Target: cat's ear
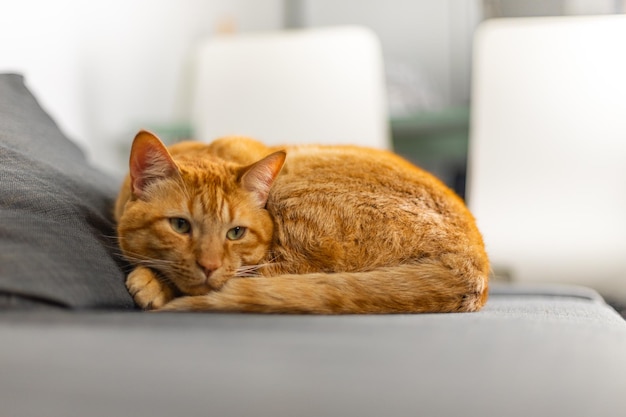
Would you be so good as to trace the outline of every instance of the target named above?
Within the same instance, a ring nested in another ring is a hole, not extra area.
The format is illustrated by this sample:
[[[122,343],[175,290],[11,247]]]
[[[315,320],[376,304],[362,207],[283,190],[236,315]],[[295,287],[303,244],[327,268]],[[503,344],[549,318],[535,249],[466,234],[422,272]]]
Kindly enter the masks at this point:
[[[155,181],[167,178],[178,172],[178,168],[172,158],[164,144],[159,140],[157,136],[145,130],[141,130],[136,136],[133,142],[131,150],[129,163],[130,167],[131,189],[132,193],[137,197],[141,197],[148,185]]]
[[[272,185],[279,173],[285,161],[286,155],[285,151],[279,151],[269,155],[257,162],[245,168],[241,177],[241,183],[244,189],[253,193],[260,207],[264,207],[266,203]]]

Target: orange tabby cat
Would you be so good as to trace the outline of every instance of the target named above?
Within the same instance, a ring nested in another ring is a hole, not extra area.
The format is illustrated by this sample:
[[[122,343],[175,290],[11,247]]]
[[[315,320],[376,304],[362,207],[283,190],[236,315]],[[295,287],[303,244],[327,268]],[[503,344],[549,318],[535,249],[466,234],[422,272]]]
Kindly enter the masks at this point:
[[[337,314],[342,313],[398,313],[478,311],[487,300],[489,265],[480,233],[462,201],[438,180],[392,153],[349,146],[298,146],[273,149],[247,138],[222,138],[210,144],[185,142],[166,148],[152,133],[140,131],[133,142],[130,159],[130,171],[116,203],[119,241],[124,255],[134,266],[125,283],[138,305],[145,309]]]

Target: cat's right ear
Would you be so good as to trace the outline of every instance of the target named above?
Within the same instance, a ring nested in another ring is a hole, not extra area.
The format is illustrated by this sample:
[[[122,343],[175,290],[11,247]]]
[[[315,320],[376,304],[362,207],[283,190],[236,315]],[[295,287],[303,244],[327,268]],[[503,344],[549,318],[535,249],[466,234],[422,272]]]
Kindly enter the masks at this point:
[[[157,136],[150,132],[142,130],[136,135],[132,145],[129,164],[130,168],[131,188],[132,194],[137,197],[141,197],[148,185],[158,180],[167,178],[178,172],[178,168],[172,158],[164,144],[159,140]]]
[[[279,151],[265,157],[261,160],[245,168],[240,180],[243,188],[252,193],[259,207],[264,207],[267,201],[271,187],[282,168],[287,154],[283,151]]]

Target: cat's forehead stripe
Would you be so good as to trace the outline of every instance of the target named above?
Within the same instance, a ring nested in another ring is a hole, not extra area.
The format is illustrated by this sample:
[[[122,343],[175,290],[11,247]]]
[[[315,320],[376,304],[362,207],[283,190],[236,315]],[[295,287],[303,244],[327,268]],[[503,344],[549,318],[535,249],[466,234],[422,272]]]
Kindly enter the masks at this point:
[[[224,211],[226,204],[223,191],[218,189],[217,191],[208,197],[211,201],[212,214],[217,217],[220,221],[224,222],[228,220],[224,217]]]
[[[222,221],[226,223],[230,223],[232,220],[231,215],[230,206],[226,200],[222,198],[221,201],[221,208],[220,213]]]
[[[216,218],[224,222],[230,222],[232,219],[230,207],[221,190],[217,189],[211,189],[210,191],[205,189],[204,191],[195,196],[195,198],[191,201],[190,210],[194,216]]]
[[[190,208],[193,216],[195,217],[200,216],[206,211],[201,196],[196,196],[193,200]]]

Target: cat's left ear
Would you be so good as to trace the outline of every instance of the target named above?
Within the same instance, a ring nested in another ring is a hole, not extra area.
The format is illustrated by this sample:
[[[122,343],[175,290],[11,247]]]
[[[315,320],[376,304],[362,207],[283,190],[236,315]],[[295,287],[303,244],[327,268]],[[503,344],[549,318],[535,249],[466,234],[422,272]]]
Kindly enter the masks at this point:
[[[130,166],[131,189],[134,196],[141,197],[148,185],[160,179],[168,178],[178,172],[178,168],[172,158],[164,144],[159,140],[157,136],[150,132],[143,130],[136,135],[132,145],[129,164]]]
[[[244,189],[253,193],[260,207],[264,207],[266,203],[272,184],[280,172],[285,161],[286,155],[285,151],[279,151],[269,155],[257,162],[245,168],[241,177],[240,181]]]

